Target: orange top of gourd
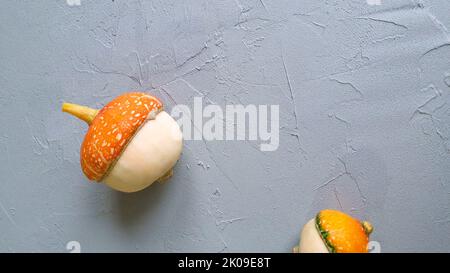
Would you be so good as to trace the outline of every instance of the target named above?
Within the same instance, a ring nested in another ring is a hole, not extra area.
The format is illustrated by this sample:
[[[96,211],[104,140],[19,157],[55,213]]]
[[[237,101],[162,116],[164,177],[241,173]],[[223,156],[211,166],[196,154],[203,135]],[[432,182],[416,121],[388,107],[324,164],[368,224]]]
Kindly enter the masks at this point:
[[[334,210],[323,210],[318,213],[316,217],[316,225],[322,238],[330,252],[343,253],[368,253],[368,248],[369,236],[373,229],[369,222],[361,222],[342,212]]]
[[[106,174],[119,157],[126,146],[140,127],[146,120],[154,118],[158,112],[162,110],[163,106],[161,102],[156,98],[145,93],[137,92],[130,92],[117,97],[99,111],[85,107],[66,103],[63,106],[63,111],[71,113],[84,120],[90,125],[83,142],[81,146],[80,155],[81,166],[84,173],[90,180],[101,181]]]

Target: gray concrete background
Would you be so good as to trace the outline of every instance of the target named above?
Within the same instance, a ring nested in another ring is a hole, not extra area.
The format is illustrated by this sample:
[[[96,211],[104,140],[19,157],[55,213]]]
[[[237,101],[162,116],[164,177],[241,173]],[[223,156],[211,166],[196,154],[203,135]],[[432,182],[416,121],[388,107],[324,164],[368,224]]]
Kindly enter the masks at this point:
[[[401,1],[382,0],[380,6],[369,6],[365,0],[312,0],[130,1],[81,1],[81,5],[70,7],[64,0],[40,1],[7,1],[0,3],[0,251],[66,252],[67,241],[80,241],[83,252],[112,251],[288,252],[298,240],[300,227],[321,208],[338,208],[374,223],[375,229],[372,239],[380,242],[383,252],[450,251],[450,104],[450,4],[447,0]],[[173,179],[167,184],[154,186],[140,193],[125,195],[89,182],[84,178],[79,165],[79,148],[86,129],[85,124],[59,111],[61,103],[68,100],[98,108],[120,93],[131,90],[148,90],[160,97],[169,109],[176,103],[191,105],[194,95],[218,104],[280,104],[280,148],[275,152],[259,152],[257,142],[215,142],[187,141]]]

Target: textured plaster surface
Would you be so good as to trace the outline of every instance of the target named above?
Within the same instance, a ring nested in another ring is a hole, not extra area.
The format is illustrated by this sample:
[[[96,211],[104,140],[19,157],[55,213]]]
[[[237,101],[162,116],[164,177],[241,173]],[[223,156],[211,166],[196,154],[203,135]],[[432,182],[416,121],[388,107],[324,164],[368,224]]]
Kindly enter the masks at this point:
[[[321,208],[337,208],[372,222],[376,229],[371,239],[380,242],[382,252],[450,251],[450,3],[446,0],[382,0],[380,5],[369,5],[363,0],[292,0],[105,1],[81,0],[81,6],[70,6],[63,0],[30,1],[2,1],[0,11],[0,251],[66,252],[67,241],[79,241],[83,251],[114,251],[287,252],[298,242],[300,227]],[[191,105],[195,96],[202,96],[205,102],[220,104],[280,104],[280,146],[276,152],[261,152],[255,141],[187,141],[172,180],[135,194],[119,194],[102,185],[88,183],[79,167],[79,148],[87,127],[82,122],[60,112],[60,104],[66,100],[99,108],[120,93],[130,90],[150,91],[162,99],[169,110],[176,104]]]

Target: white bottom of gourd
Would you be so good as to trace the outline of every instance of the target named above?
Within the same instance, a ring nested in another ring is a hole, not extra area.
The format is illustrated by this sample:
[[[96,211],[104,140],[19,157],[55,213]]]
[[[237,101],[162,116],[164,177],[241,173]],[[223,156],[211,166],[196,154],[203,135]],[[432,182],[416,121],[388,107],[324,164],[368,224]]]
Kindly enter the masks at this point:
[[[177,123],[170,115],[163,111],[158,114],[154,120],[147,121],[140,129],[129,143],[112,169],[102,182],[116,190],[124,192],[134,192],[139,191],[149,186],[164,175],[173,168],[180,156],[182,149],[182,134]]]
[[[318,231],[316,227],[315,219],[311,219],[303,228],[301,234],[301,238],[298,250],[299,253],[327,253],[329,252]]]

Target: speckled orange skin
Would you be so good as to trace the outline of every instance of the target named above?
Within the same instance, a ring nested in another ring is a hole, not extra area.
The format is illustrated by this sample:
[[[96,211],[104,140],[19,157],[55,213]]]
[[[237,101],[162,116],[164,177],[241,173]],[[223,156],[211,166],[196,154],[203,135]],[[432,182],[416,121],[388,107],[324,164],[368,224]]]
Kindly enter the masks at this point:
[[[91,123],[81,147],[80,155],[80,159],[83,172],[90,180],[99,181],[107,174],[108,170],[121,154],[123,150],[139,128],[145,122],[152,111],[158,112],[162,110],[163,106],[159,100],[145,93],[137,92],[130,92],[119,96],[106,105],[97,115]]]
[[[322,237],[330,252],[343,253],[368,253],[368,247],[369,237],[360,221],[359,221],[344,213],[334,210],[322,210],[316,217],[316,224]]]

